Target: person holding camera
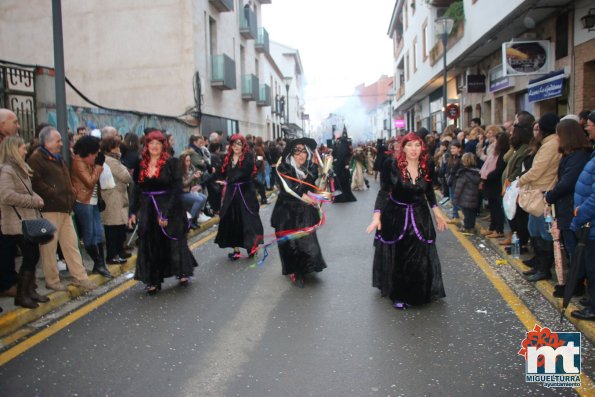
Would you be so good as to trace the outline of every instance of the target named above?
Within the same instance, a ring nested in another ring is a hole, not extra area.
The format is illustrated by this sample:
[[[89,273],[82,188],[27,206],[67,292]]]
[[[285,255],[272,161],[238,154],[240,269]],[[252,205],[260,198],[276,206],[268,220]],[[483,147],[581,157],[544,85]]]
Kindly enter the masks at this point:
[[[104,167],[105,155],[99,151],[100,145],[99,139],[91,136],[86,136],[79,139],[73,147],[74,153],[71,168],[71,180],[76,193],[76,200],[74,204],[74,210],[85,249],[93,261],[93,273],[97,273],[107,278],[114,278],[106,266],[103,245],[103,226],[101,220],[99,204],[100,198],[99,179]]]
[[[22,230],[22,220],[35,219],[39,216],[37,214],[44,204],[43,198],[33,192],[30,177],[32,170],[24,161],[27,150],[23,139],[17,136],[12,136],[4,139],[0,145],[0,202],[2,215],[1,220],[1,230],[4,237],[14,242],[21,250],[23,257],[22,263],[18,273],[16,296],[14,300],[15,305],[27,308],[38,308],[38,302],[46,302],[50,299],[40,295],[36,292],[35,277],[35,268],[40,256],[38,244],[25,239]]]

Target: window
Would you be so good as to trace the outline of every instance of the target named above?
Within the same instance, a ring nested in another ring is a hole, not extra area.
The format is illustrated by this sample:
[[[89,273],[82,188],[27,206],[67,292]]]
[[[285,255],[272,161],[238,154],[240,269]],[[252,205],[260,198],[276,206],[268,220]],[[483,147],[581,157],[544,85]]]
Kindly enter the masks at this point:
[[[412,15],[416,14],[415,13],[416,7],[416,0],[411,0],[411,5]]]
[[[556,27],[555,48],[555,52],[556,60],[564,57],[568,56],[568,44],[569,36],[568,32],[569,28],[568,20],[570,15],[566,12],[558,16],[556,20]]]
[[[405,2],[403,8],[404,25],[405,31],[408,27],[408,11],[407,2]]]
[[[412,49],[412,57],[413,69],[413,73],[415,73],[417,69],[417,53],[416,49],[417,45],[417,38],[416,36],[413,40]]]
[[[407,51],[405,56],[406,66],[405,64],[406,70],[406,80],[408,81],[410,76],[409,57],[409,52]]]
[[[428,23],[426,18],[422,27],[422,61],[425,62],[428,57],[429,42],[428,27]]]

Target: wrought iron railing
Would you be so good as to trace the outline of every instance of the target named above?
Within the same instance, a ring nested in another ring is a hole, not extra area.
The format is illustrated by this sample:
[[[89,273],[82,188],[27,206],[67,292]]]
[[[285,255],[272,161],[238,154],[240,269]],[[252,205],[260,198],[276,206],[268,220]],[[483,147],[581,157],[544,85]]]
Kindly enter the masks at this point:
[[[32,141],[35,132],[36,118],[35,79],[35,75],[34,70],[15,67],[14,66],[0,65],[0,107],[10,109],[16,114],[20,124],[19,135],[27,142]]]

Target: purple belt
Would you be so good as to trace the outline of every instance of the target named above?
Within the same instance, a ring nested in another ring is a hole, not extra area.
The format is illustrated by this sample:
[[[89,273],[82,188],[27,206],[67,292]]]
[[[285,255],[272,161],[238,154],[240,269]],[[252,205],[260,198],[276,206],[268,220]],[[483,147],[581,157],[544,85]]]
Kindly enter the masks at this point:
[[[418,239],[426,244],[430,244],[434,242],[434,240],[428,240],[423,237],[420,232],[417,226],[414,214],[414,208],[415,204],[402,203],[396,200],[390,194],[389,196],[390,200],[397,205],[401,206],[406,207],[405,221],[403,229],[400,235],[394,240],[384,240],[379,233],[375,238],[385,244],[394,244],[403,239],[408,227],[410,221],[415,233]]]
[[[142,194],[150,197],[151,199],[157,214],[160,220],[167,220],[167,219],[163,217],[155,199],[155,196],[161,195],[169,193],[169,191],[165,190],[163,191],[152,191],[142,192]],[[172,240],[178,240],[178,238],[173,237],[168,234],[163,226],[160,226],[162,233],[168,238]]]
[[[240,186],[247,183],[252,183],[250,182],[239,182],[237,183],[233,183],[234,187],[234,189],[232,193],[231,200],[235,196],[236,190],[237,192],[238,190],[245,208],[249,211],[248,212],[254,216],[257,216],[250,209],[247,204]]]

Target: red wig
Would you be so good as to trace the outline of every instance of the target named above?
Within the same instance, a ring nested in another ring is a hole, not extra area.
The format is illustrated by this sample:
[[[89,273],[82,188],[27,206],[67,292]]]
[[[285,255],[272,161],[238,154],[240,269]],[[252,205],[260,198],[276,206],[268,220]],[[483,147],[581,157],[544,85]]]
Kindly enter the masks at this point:
[[[145,134],[144,146],[141,155],[139,182],[143,182],[148,175],[148,168],[150,160],[150,155],[149,151],[148,146],[150,142],[155,140],[159,141],[162,145],[162,151],[161,156],[157,163],[157,169],[154,177],[158,179],[162,167],[166,162],[170,155],[168,151],[168,147],[169,147],[166,136],[159,130],[153,130],[146,135]]]
[[[397,158],[397,166],[400,171],[402,176],[405,180],[409,180],[409,176],[406,168],[408,164],[406,159],[406,155],[404,149],[405,145],[409,142],[418,141],[421,145],[421,153],[419,159],[419,164],[425,181],[430,182],[430,177],[427,166],[427,153],[425,145],[423,139],[414,133],[410,132],[403,137],[401,141],[400,148],[400,152]]]
[[[230,162],[233,155],[233,145],[237,140],[241,141],[243,145],[241,154],[238,162],[240,166],[241,166],[246,155],[250,150],[249,146],[244,136],[238,133],[231,136],[229,140],[229,146],[223,162],[222,169],[222,173],[225,173],[225,171]],[[256,171],[255,165],[253,170],[252,175],[255,175]]]

